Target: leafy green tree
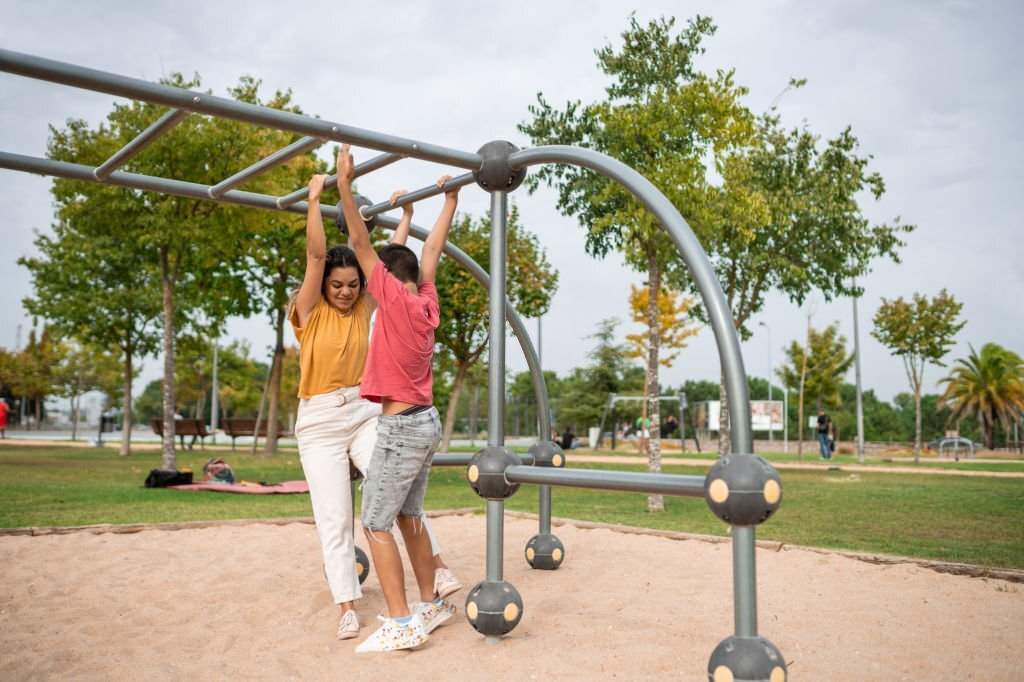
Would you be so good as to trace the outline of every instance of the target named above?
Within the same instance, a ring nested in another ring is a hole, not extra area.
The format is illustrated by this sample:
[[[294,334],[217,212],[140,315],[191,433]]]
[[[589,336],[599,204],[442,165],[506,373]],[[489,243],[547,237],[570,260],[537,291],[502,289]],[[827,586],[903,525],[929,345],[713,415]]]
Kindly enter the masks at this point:
[[[132,384],[138,360],[156,351],[160,337],[156,322],[161,310],[159,280],[151,259],[142,249],[125,248],[123,226],[132,224],[136,217],[125,202],[111,202],[102,210],[67,211],[67,217],[54,225],[52,235],[38,234],[34,243],[39,255],[19,259],[19,263],[30,272],[34,294],[22,301],[29,312],[44,318],[63,335],[79,339],[85,348],[118,348],[121,358],[122,389],[107,394],[122,396],[122,436],[120,455],[129,455],[131,451],[132,409]],[[116,229],[110,229],[110,225],[121,225]]]
[[[450,442],[461,391],[471,369],[479,363],[487,347],[489,314],[488,294],[464,268],[450,258],[442,258],[436,274],[436,284],[442,298],[440,324],[435,333],[436,343],[451,361],[452,381],[448,399],[441,449],[446,452]],[[534,235],[521,225],[517,208],[513,205],[507,221],[507,297],[523,317],[535,317],[546,312],[557,287],[558,275],[549,264],[546,254]],[[464,214],[451,227],[448,239],[488,270],[490,239],[490,218],[486,217],[476,220]]]
[[[941,380],[946,387],[940,399],[950,410],[950,419],[957,423],[966,418],[977,418],[987,448],[994,448],[994,426],[998,423],[1002,424],[1004,431],[1008,432],[1011,424],[1020,420],[1024,410],[1024,360],[1017,354],[994,343],[986,343],[978,353],[972,346],[968,357],[957,360],[949,376]]]
[[[957,320],[962,306],[944,289],[932,299],[915,293],[911,301],[905,301],[902,297],[894,300],[882,299],[882,303],[875,315],[872,335],[903,361],[904,368],[914,396],[915,406],[915,426],[914,449],[915,464],[919,462],[921,445],[921,394],[925,364],[929,363],[944,366],[942,359],[952,347],[954,338],[965,323]]]
[[[704,157],[717,155],[745,142],[752,133],[752,117],[739,100],[747,91],[734,83],[731,70],[709,75],[697,71],[694,62],[704,51],[703,40],[717,30],[709,18],[698,16],[677,32],[674,18],[654,20],[643,26],[633,15],[619,51],[609,44],[596,51],[599,70],[611,79],[602,101],[586,105],[569,101],[562,110],[552,107],[540,93],[536,104],[529,108],[532,120],[518,127],[536,144],[573,144],[591,148],[618,158],[648,178],[686,215],[689,207],[701,203],[708,190]],[[647,273],[648,289],[646,363],[647,408],[652,434],[649,450],[649,469],[660,471],[660,443],[659,376],[661,328],[657,305],[665,276],[686,281],[675,248],[657,220],[639,204],[624,187],[589,170],[567,165],[545,166],[530,176],[531,190],[543,182],[558,189],[560,211],[576,218],[587,231],[587,251],[600,258],[613,249],[622,252],[629,266]]]
[[[175,404],[175,338],[187,326],[215,336],[227,315],[249,315],[257,301],[251,295],[246,258],[253,222],[242,208],[91,183],[56,179],[53,191],[60,221],[77,222],[77,227],[92,236],[104,231],[145,254],[160,283],[164,358],[163,409],[164,428],[162,469],[176,469],[173,419]],[[213,185],[274,150],[294,141],[298,136],[225,119],[191,116],[126,165],[126,170]],[[164,113],[161,106],[135,102],[117,106],[95,130],[84,121],[71,119],[63,129],[52,129],[49,151],[50,158],[98,165]],[[293,110],[289,93],[277,93],[265,103],[258,96],[260,82],[245,77],[229,92],[236,100]],[[293,187],[287,167],[279,167],[246,182],[242,187],[257,191],[267,188]],[[200,86],[198,76],[189,81],[177,74],[163,81],[170,85],[194,89]]]
[[[763,308],[765,293],[776,289],[799,303],[814,289],[828,298],[856,293],[850,278],[864,273],[875,256],[895,257],[901,233],[912,228],[898,224],[871,226],[862,215],[857,198],[865,190],[877,200],[885,190],[880,176],[867,170],[869,158],[858,155],[858,141],[849,129],[819,148],[818,139],[806,129],[784,131],[774,113],[757,118],[739,102],[747,89],[734,83],[732,70],[707,75],[696,70],[693,59],[704,52],[703,41],[717,30],[709,18],[698,16],[676,35],[673,19],[658,19],[643,27],[632,17],[620,53],[608,47],[598,51],[599,69],[613,77],[606,101],[585,106],[576,101],[557,111],[540,96],[530,111],[534,120],[519,127],[536,144],[579,144],[613,155],[649,178],[690,222],[720,277],[738,331],[747,338],[749,320]],[[550,166],[530,176],[534,187],[542,181],[559,188],[559,209],[577,218],[588,231],[588,252],[601,257],[613,248],[622,251],[632,266],[647,270],[651,287],[659,288],[662,274],[697,293],[657,223],[623,189],[589,171],[567,166]],[[724,381],[719,391],[722,404],[719,448],[724,455],[730,445]],[[656,347],[653,343],[647,371],[657,372]],[[708,162],[722,181],[718,186],[710,184]]]
[[[838,333],[838,323],[833,323],[820,332],[809,325],[806,346],[794,341],[785,351],[789,363],[777,369],[777,375],[787,390],[799,392],[797,423],[799,427],[796,433],[800,435],[798,442],[798,456],[802,461],[805,398],[814,399],[818,411],[827,407],[838,407],[841,403],[842,378],[853,363],[853,354],[847,354],[845,337]]]
[[[115,400],[120,386],[121,365],[118,356],[105,349],[83,344],[72,339],[61,342],[59,351],[60,361],[53,369],[53,385],[56,393],[69,399],[71,410],[72,440],[77,440],[81,395],[92,390],[100,390],[107,394],[109,399]]]

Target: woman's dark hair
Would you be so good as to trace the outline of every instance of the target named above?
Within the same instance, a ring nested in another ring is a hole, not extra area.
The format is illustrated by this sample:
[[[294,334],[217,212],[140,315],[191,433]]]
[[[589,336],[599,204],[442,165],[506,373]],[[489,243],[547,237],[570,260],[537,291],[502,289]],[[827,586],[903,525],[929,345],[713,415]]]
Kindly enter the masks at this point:
[[[361,290],[365,290],[366,286],[366,278],[359,264],[358,259],[354,251],[349,246],[339,245],[331,248],[327,251],[321,286],[322,291],[326,288],[329,276],[333,269],[341,267],[351,267],[355,268],[358,274]]]

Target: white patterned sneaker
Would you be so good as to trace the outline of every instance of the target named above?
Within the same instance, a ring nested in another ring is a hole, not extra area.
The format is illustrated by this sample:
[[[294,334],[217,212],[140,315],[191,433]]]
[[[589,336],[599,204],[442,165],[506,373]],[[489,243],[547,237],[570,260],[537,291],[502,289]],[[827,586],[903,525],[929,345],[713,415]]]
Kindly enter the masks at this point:
[[[413,613],[417,613],[422,617],[426,633],[429,634],[449,620],[456,613],[456,606],[445,600],[441,599],[433,602],[420,602],[416,603],[411,606]]]
[[[337,631],[337,638],[340,640],[352,639],[358,636],[360,625],[357,614],[354,610],[349,610],[344,613],[340,620]]]
[[[462,584],[449,568],[436,568],[434,575],[434,591],[438,598],[444,599],[462,588]]]
[[[428,639],[422,616],[417,613],[413,613],[410,622],[402,624],[391,618],[378,617],[383,623],[374,633],[356,647],[355,653],[384,652],[416,648],[425,643]]]

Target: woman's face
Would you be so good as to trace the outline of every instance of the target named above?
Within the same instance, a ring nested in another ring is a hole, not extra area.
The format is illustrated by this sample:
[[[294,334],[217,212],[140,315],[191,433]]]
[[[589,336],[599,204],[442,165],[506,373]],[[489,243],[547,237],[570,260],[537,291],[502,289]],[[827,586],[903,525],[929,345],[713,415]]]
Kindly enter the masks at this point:
[[[347,267],[334,267],[328,275],[324,293],[327,302],[338,310],[345,312],[351,310],[361,291],[359,276],[357,269],[351,266]]]

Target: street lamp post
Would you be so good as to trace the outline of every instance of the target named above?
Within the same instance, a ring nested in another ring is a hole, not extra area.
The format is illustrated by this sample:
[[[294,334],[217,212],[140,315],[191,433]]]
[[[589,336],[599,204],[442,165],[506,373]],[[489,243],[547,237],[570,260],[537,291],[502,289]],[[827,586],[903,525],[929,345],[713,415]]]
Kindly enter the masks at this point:
[[[768,384],[768,398],[769,402],[768,419],[768,438],[769,442],[773,442],[773,425],[771,405],[772,399],[772,373],[773,369],[772,360],[772,349],[770,327],[767,323],[762,321],[758,324],[766,329],[768,345],[768,374],[767,378]]]
[[[855,368],[856,398],[857,448],[858,463],[863,464],[865,460],[864,441],[864,432],[862,394],[861,370],[858,317],[857,295],[853,299],[853,325]],[[854,279],[853,284],[855,289],[856,283]]]

